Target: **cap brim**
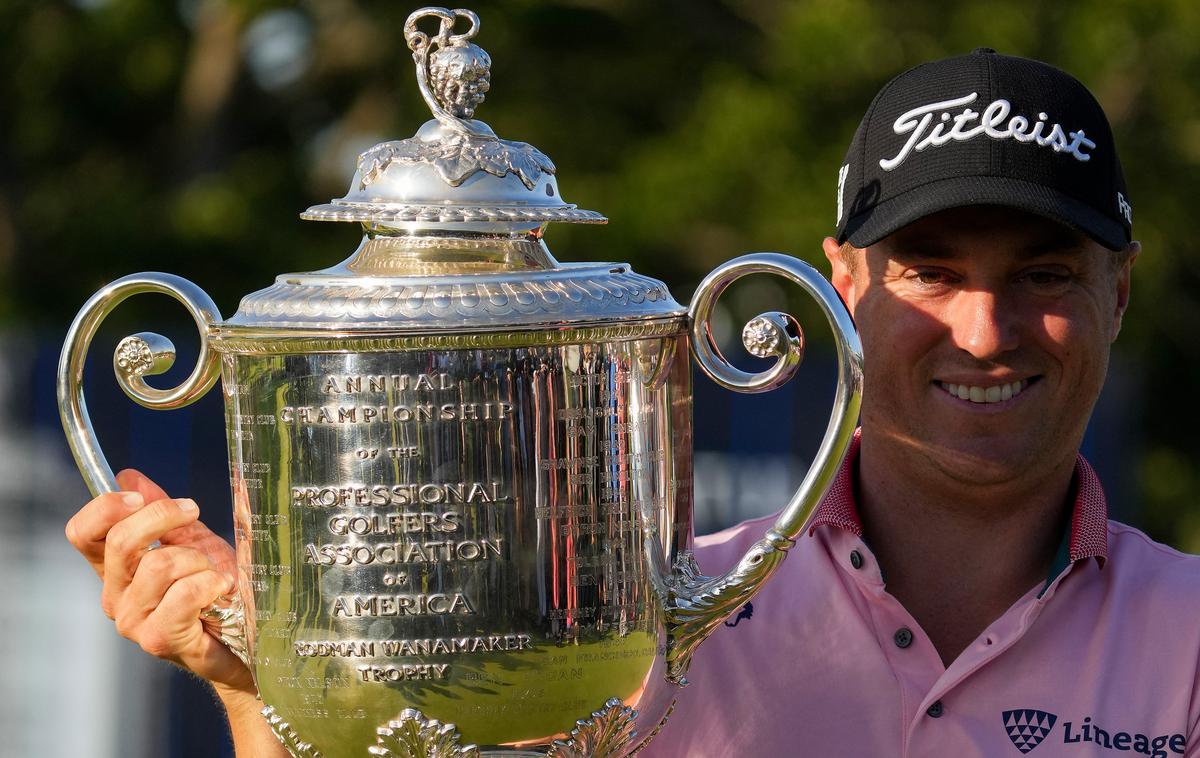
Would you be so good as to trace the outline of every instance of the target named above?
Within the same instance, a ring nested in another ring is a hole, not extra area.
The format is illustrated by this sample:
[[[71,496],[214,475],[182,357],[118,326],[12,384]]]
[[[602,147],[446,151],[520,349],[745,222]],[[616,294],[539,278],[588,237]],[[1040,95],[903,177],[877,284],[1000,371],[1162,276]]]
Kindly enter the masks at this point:
[[[1130,243],[1130,235],[1123,225],[1082,202],[1045,186],[1007,177],[984,177],[974,176],[949,178],[923,185],[863,210],[848,219],[838,242],[848,241],[857,248],[864,248],[874,244],[896,231],[920,219],[943,210],[978,205],[996,205],[1034,213],[1077,230],[1110,250],[1120,250]]]

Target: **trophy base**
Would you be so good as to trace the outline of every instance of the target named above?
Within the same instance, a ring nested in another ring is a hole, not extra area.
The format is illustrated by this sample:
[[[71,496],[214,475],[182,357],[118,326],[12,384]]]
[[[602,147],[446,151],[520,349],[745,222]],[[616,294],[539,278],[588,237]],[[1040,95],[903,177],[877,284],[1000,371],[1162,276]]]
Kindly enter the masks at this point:
[[[471,745],[463,745],[456,726],[428,718],[417,709],[405,709],[398,717],[377,730],[378,744],[368,749],[371,756],[423,756],[447,758],[616,758],[629,755],[654,736],[666,720],[666,715],[650,736],[634,749],[638,736],[633,723],[639,713],[616,697],[608,699],[602,708],[591,713],[590,718],[579,720],[565,740],[555,740],[546,752],[521,748],[508,749],[491,746],[481,749]],[[261,711],[275,735],[294,758],[336,758],[325,755],[295,732],[270,705]]]

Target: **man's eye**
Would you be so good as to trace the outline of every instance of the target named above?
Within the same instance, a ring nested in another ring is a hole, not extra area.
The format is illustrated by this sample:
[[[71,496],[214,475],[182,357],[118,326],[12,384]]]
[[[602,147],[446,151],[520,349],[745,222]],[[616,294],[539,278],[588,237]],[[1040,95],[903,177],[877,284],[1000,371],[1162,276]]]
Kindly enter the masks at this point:
[[[1027,274],[1027,279],[1033,283],[1038,284],[1050,284],[1062,281],[1066,279],[1065,275],[1053,272],[1043,271],[1037,271]]]
[[[1025,272],[1018,278],[1041,291],[1056,291],[1064,288],[1071,283],[1071,275],[1066,271],[1037,269]]]
[[[951,280],[946,272],[937,270],[915,270],[908,272],[906,278],[911,282],[920,286],[929,287],[943,285],[947,284]]]

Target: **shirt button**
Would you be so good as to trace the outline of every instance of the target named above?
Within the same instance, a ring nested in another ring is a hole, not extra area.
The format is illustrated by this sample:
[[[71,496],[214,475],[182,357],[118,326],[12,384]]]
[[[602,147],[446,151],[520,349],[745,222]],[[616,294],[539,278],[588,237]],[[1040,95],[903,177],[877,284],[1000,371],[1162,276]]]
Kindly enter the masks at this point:
[[[938,718],[942,716],[944,712],[944,708],[942,701],[938,700],[931,704],[927,710],[927,714],[932,718]]]
[[[896,631],[893,638],[896,645],[900,648],[906,648],[910,646],[913,640],[913,633],[908,627],[902,627]]]
[[[850,562],[853,568],[857,570],[862,568],[864,561],[862,554],[857,550],[852,550],[850,554]]]

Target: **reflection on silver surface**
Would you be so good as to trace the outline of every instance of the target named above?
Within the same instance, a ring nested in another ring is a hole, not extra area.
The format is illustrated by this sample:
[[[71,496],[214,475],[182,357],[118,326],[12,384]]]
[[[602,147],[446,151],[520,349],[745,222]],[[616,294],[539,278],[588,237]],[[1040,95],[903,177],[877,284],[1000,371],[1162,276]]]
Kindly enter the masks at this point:
[[[466,742],[488,747],[548,744],[574,728],[580,716],[594,709],[597,689],[638,711],[636,726],[648,733],[664,715],[675,690],[662,675],[662,614],[643,556],[645,533],[660,535],[659,553],[671,555],[690,534],[690,388],[683,333],[669,339],[496,350],[356,354],[226,355],[223,364],[242,596],[246,597],[251,655],[262,698],[293,730],[325,755],[365,755],[379,726],[409,707],[454,726]],[[644,512],[653,513],[652,529],[643,529]],[[673,362],[663,369],[655,358],[664,355]]]

